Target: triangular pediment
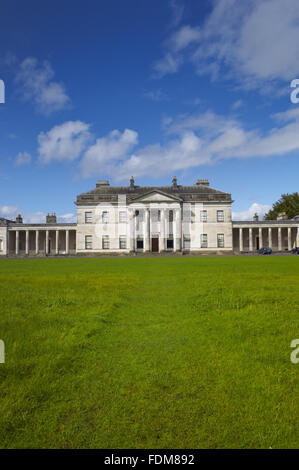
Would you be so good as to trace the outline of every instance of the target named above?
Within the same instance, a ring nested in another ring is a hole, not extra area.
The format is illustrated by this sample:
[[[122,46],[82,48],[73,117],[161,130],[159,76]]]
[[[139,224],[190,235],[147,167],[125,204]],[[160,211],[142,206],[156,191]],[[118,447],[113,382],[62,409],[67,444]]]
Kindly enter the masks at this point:
[[[180,198],[172,195],[167,194],[161,191],[155,190],[149,192],[134,198],[132,202],[180,202],[181,200]]]

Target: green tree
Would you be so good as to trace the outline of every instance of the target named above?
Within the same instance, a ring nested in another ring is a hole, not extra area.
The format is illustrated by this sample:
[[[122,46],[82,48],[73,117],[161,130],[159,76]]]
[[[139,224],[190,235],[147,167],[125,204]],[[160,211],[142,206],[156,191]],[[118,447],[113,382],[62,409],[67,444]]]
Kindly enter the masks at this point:
[[[299,214],[299,192],[295,192],[291,194],[282,194],[280,199],[274,203],[272,207],[266,215],[265,213],[265,220],[276,220],[279,213],[285,212],[288,218],[290,219],[294,217]]]

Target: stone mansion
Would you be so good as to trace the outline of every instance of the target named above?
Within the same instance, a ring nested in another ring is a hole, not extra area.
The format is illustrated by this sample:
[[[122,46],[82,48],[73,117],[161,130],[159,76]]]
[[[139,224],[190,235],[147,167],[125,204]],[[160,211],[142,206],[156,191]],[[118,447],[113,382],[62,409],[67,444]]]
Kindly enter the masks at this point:
[[[230,194],[211,188],[207,180],[199,180],[192,186],[179,185],[175,176],[170,186],[137,186],[132,176],[128,186],[110,186],[109,181],[98,181],[95,189],[79,195],[75,203],[77,207],[77,223],[57,223],[55,214],[47,215],[46,223],[32,224],[24,223],[20,214],[15,220],[0,219],[0,255],[9,256],[23,256],[85,254],[121,254],[141,252],[194,252],[203,253],[252,252],[262,247],[270,247],[275,251],[285,251],[299,245],[299,217],[289,220],[282,217],[278,220],[269,221],[259,220],[257,216],[253,221],[232,221],[232,199]]]

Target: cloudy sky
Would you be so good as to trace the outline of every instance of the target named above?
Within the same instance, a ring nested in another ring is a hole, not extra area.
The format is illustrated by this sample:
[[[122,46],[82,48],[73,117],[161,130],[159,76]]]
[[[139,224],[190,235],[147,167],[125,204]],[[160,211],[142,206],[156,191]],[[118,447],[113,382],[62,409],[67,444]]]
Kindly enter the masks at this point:
[[[38,221],[49,211],[56,211],[62,220],[73,220],[75,212],[74,202],[76,194],[95,188],[96,179],[109,179],[112,184],[127,184],[132,174],[137,184],[158,185],[169,184],[175,174],[180,184],[194,184],[198,178],[208,178],[212,187],[232,193],[234,217],[238,219],[250,217],[257,211],[262,213],[285,192],[298,191],[299,147],[299,104],[291,102],[291,81],[299,77],[299,5],[297,0],[108,0],[54,0],[50,2],[13,0],[2,0],[0,20],[0,78],[5,82],[5,103],[0,105],[0,216],[13,217],[20,211],[27,220]]]

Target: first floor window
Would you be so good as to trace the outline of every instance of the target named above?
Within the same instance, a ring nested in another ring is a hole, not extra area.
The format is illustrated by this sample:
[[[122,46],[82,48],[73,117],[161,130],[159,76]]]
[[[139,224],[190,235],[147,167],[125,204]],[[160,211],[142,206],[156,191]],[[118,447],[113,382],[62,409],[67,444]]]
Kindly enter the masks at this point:
[[[222,210],[217,210],[217,222],[223,222],[224,220],[224,211]]]
[[[120,211],[119,214],[119,222],[121,223],[125,223],[126,221],[126,211]]]
[[[189,235],[184,235],[183,240],[183,248],[186,249],[190,249],[191,244],[191,240]]]
[[[169,222],[173,222],[173,210],[169,210]]]
[[[207,220],[207,211],[205,210],[201,210],[200,213],[200,221],[202,222],[206,222]]]
[[[108,211],[103,211],[102,214],[102,222],[104,223],[108,223],[109,221],[109,215]]]
[[[224,246],[224,234],[217,234],[217,247],[219,248],[223,248]]]
[[[110,248],[109,236],[108,235],[104,235],[102,238],[102,249],[106,250]]]
[[[85,223],[92,223],[92,212],[85,212]]]
[[[92,249],[92,235],[86,235],[85,238],[85,249]]]
[[[126,236],[120,236],[119,239],[119,248],[122,249],[126,249]]]
[[[201,234],[201,248],[207,248],[208,246],[208,238],[207,234]]]

